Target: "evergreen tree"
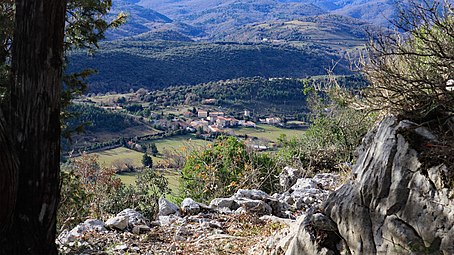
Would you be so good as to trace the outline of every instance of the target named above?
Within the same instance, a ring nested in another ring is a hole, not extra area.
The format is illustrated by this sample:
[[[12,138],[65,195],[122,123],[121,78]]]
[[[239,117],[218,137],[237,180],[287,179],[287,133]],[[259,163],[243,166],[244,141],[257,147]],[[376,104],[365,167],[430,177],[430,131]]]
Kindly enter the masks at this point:
[[[153,164],[153,162],[151,156],[150,156],[146,153],[145,152],[142,158],[142,163],[144,167],[148,167],[151,168]]]
[[[155,143],[151,143],[150,146],[151,151],[153,156],[156,156],[159,152]]]

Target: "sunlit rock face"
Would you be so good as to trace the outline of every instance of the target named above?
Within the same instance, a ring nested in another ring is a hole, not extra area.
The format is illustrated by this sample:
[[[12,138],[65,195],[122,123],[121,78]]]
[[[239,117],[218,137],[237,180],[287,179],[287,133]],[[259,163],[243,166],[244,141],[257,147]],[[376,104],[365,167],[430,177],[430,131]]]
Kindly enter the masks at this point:
[[[287,254],[343,254],[348,252],[355,254],[454,254],[454,202],[451,189],[445,179],[449,171],[445,165],[432,161],[428,164],[421,159],[422,147],[436,142],[437,137],[428,130],[408,121],[399,121],[389,116],[377,128],[366,136],[357,162],[353,170],[355,178],[344,185],[331,195],[322,207],[323,214],[333,221],[337,229],[331,230],[318,228],[310,214],[306,219],[305,223],[301,224],[298,235],[288,249]],[[327,237],[337,236],[329,233],[334,233],[341,237],[336,240],[327,240]]]

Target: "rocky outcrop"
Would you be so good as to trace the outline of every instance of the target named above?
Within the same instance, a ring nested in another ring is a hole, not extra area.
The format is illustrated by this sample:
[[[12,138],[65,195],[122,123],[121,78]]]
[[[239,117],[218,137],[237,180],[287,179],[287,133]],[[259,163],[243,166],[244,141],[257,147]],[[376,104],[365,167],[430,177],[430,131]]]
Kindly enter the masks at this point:
[[[168,216],[174,214],[180,215],[180,208],[176,205],[172,203],[164,198],[160,198],[158,203],[159,205],[159,216]]]
[[[399,121],[389,116],[372,132],[367,135],[359,152],[359,157],[353,169],[354,178],[331,195],[321,208],[323,215],[334,222],[333,229],[320,229],[310,215],[306,216],[306,224],[301,224],[298,234],[293,240],[286,254],[340,254],[344,253],[363,254],[454,254],[454,203],[452,191],[443,180],[448,168],[444,164],[437,165],[432,162],[427,163],[421,159],[422,149],[438,138],[428,130],[408,121]],[[342,238],[328,240],[332,233]]]

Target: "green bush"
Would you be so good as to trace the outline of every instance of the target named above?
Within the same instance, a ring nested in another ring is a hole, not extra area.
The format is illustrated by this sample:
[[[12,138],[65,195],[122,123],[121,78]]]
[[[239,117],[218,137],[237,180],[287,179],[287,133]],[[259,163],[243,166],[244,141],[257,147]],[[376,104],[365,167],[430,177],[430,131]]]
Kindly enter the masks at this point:
[[[284,136],[280,140],[282,147],[278,153],[279,157],[284,160],[284,164],[300,168],[304,168],[308,174],[321,171],[335,171],[339,163],[348,162],[353,162],[355,157],[354,153],[356,148],[360,143],[362,138],[375,121],[375,115],[364,111],[350,108],[335,95],[340,95],[347,92],[343,89],[337,88],[332,88],[326,93],[312,92],[310,107],[312,111],[311,123],[309,128],[301,137],[288,140]]]
[[[277,176],[277,168],[274,159],[266,154],[260,154],[252,150],[249,150],[244,143],[239,141],[234,137],[220,137],[212,146],[201,151],[196,151],[188,156],[182,170],[181,190],[183,196],[192,198],[198,201],[206,202],[216,197],[222,197],[231,195],[240,188],[255,188],[270,192],[276,191]]]
[[[140,211],[143,215],[149,219],[154,219],[158,211],[158,201],[161,196],[170,193],[170,189],[168,187],[168,183],[167,179],[154,169],[146,167],[140,172],[137,177],[135,186],[131,185],[127,186],[123,185],[114,193],[110,193],[107,199],[102,202],[102,206],[109,212],[116,213],[127,208],[131,208]]]
[[[61,194],[58,212],[57,217],[57,229],[62,230],[67,228],[71,228],[83,221],[89,216],[90,212],[90,201],[93,197],[88,193],[87,193],[82,184],[80,176],[70,169],[67,164],[62,166],[61,179]]]
[[[81,156],[71,160],[66,164],[62,166],[62,180],[61,199],[58,214],[58,223],[60,230],[71,228],[83,221],[88,217],[105,218],[113,214],[116,214],[125,209],[130,208],[138,210],[146,217],[152,219],[155,215],[158,209],[158,199],[162,196],[170,192],[167,179],[153,169],[148,168],[144,168],[138,175],[135,186],[125,186],[115,174],[115,169],[104,168],[100,167],[97,160],[97,156],[84,154]]]

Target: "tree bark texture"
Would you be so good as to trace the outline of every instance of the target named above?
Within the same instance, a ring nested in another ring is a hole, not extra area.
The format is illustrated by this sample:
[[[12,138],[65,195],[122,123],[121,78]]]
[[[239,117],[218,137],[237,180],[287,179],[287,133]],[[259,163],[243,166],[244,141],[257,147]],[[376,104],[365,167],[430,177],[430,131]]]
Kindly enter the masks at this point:
[[[15,196],[10,197],[0,194],[1,221],[0,234],[0,254],[58,254],[55,243],[56,227],[56,218],[59,194],[60,128],[60,102],[63,55],[63,48],[66,0],[16,0],[16,11],[13,43],[12,64],[13,83],[11,88],[7,119],[3,121],[0,115],[0,138],[1,160],[0,164],[1,178],[0,183],[8,186],[6,195],[11,196],[10,192],[15,192]],[[17,171],[13,168],[17,162]],[[13,203],[15,208],[10,208]],[[9,150],[3,148],[9,146]]]

